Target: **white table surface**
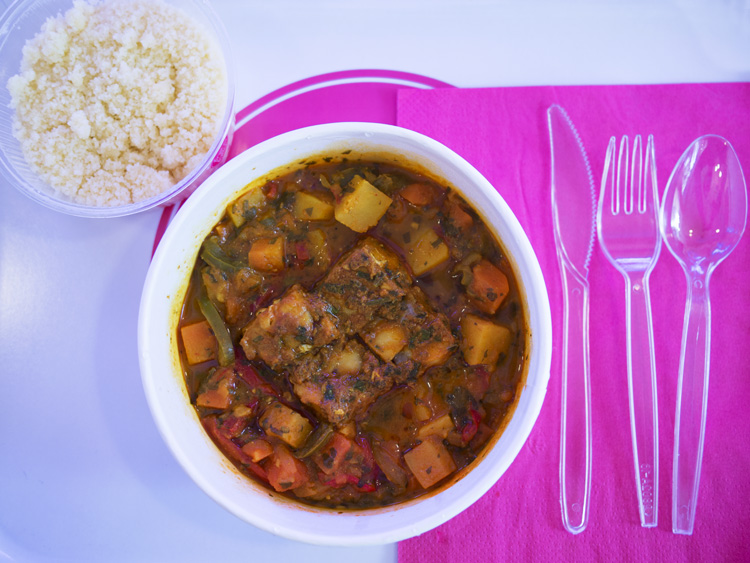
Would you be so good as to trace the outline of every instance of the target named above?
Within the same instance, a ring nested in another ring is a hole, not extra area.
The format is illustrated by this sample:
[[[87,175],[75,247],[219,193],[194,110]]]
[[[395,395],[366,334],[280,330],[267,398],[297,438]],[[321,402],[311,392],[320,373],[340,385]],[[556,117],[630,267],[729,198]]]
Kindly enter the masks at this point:
[[[3,183],[0,187],[0,561],[260,561],[395,562],[396,545],[355,548],[309,546],[279,538],[245,524],[214,503],[182,471],[158,435],[141,388],[136,341],[137,311],[160,210],[108,221],[67,217],[42,208]],[[239,71],[237,108],[282,86],[313,75],[351,69],[389,69],[421,74],[462,87],[522,85],[750,81],[750,0],[573,0],[569,1],[413,0],[213,0],[231,36]]]

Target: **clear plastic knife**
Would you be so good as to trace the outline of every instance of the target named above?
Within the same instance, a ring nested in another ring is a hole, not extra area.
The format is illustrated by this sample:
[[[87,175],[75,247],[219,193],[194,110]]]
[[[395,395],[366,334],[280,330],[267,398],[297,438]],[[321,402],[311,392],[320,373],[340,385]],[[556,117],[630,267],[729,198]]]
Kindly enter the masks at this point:
[[[551,184],[554,236],[562,280],[564,309],[564,326],[562,348],[562,388],[560,466],[560,496],[563,524],[568,531],[574,534],[582,532],[588,524],[591,483],[591,412],[589,346],[589,293],[588,272],[595,236],[595,195],[593,178],[585,151],[577,132],[566,112],[559,106],[553,105],[547,111],[551,151]]]

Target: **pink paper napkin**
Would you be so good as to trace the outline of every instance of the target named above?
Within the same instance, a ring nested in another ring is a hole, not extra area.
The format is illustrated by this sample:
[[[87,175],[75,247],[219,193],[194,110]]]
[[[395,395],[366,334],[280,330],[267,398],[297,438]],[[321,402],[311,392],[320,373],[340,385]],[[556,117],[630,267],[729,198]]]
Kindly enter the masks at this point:
[[[694,535],[680,536],[671,533],[672,456],[677,377],[686,288],[683,272],[665,246],[651,278],[658,385],[660,464],[658,500],[658,528],[644,529],[639,524],[628,410],[626,370],[624,281],[596,246],[590,269],[593,469],[589,528],[573,537],[562,527],[559,497],[560,357],[562,317],[562,291],[552,232],[550,204],[550,151],[545,109],[554,102],[563,106],[575,123],[588,154],[598,191],[609,136],[654,134],[660,194],[679,156],[696,137],[709,132],[724,136],[734,145],[746,174],[750,174],[750,84],[679,85],[407,90],[399,92],[397,124],[429,135],[454,149],[487,177],[512,208],[529,237],[543,269],[551,302],[554,342],[550,384],[538,422],[515,461],[496,485],[470,508],[441,527],[398,545],[401,563],[464,561],[648,561],[750,561],[750,342],[750,233],[746,233],[736,250],[717,269],[711,281],[712,307],[711,375],[704,457]]]

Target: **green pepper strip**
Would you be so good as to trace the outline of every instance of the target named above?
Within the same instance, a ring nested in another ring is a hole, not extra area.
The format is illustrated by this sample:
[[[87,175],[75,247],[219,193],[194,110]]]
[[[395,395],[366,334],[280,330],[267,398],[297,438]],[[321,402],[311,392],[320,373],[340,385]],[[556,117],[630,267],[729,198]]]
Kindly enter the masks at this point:
[[[301,448],[295,452],[295,456],[299,459],[303,459],[310,456],[317,451],[327,443],[334,432],[332,427],[325,423],[321,423],[309,437]]]
[[[198,298],[198,304],[200,309],[210,326],[218,342],[218,357],[220,365],[224,366],[228,366],[234,363],[235,359],[234,349],[230,334],[227,327],[215,306],[205,294],[201,294]]]
[[[210,265],[226,272],[233,273],[242,268],[240,266],[234,263],[231,260],[219,245],[213,238],[209,238],[204,241],[201,256],[204,261]]]

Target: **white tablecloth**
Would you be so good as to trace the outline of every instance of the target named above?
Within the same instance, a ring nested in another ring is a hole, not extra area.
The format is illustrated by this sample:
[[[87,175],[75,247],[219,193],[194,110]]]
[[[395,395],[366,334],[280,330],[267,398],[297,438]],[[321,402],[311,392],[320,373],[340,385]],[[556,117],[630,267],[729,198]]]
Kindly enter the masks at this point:
[[[221,561],[392,562],[397,557],[394,545],[351,549],[308,546],[279,538],[239,521],[203,494],[172,458],[152,422],[141,387],[137,358],[136,325],[141,288],[148,266],[159,210],[108,221],[74,218],[47,211],[4,184],[0,188],[0,561]],[[484,0],[273,0],[214,0],[215,5],[231,36],[238,73],[238,109],[281,86],[318,74],[351,69],[391,69],[424,75],[462,87],[568,84],[750,81],[750,5],[749,1],[645,0],[498,1]]]

